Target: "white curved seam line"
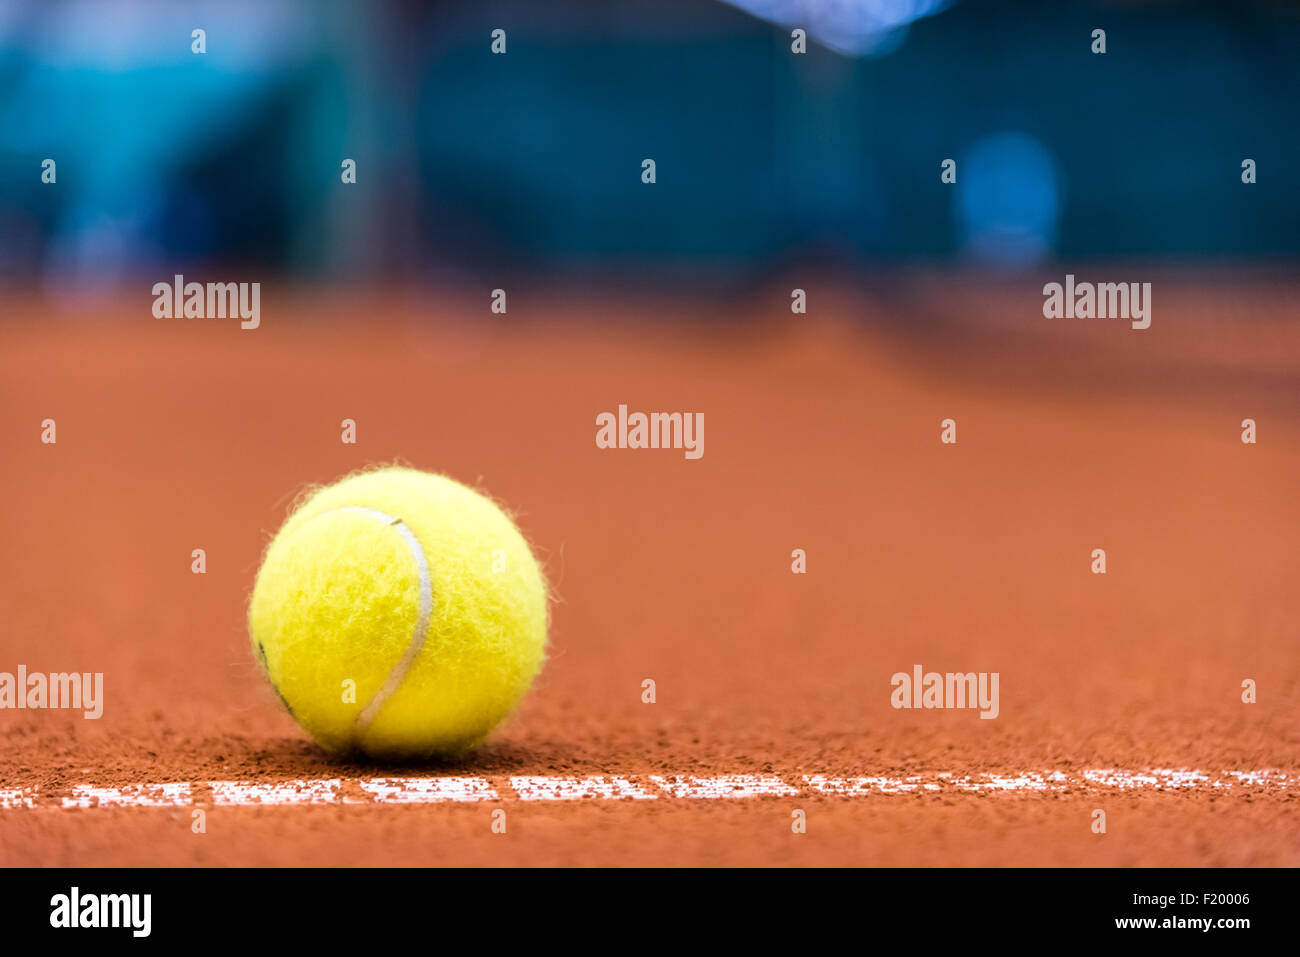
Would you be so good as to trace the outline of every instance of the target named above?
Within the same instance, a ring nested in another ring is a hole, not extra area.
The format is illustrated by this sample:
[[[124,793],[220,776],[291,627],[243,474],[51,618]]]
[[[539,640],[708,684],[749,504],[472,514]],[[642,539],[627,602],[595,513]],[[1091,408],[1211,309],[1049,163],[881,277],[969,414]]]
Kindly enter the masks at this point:
[[[377,510],[359,506],[346,506],[330,511],[359,513],[375,519],[394,528],[403,538],[411,552],[417,568],[419,591],[419,613],[412,637],[399,661],[389,673],[383,684],[369,700],[356,719],[353,734],[354,743],[362,738],[381,708],[402,684],[426,641],[432,616],[432,583],[427,561],[422,546],[409,527],[400,519]]]

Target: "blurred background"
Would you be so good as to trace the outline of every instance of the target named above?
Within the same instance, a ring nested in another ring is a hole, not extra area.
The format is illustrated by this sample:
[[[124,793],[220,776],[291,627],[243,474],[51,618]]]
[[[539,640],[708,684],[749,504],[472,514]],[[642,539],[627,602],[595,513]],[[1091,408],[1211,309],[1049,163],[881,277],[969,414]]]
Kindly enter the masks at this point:
[[[852,272],[870,264],[958,264],[1012,273],[1059,259],[1139,258],[1148,263],[1292,263],[1300,249],[1299,5],[1279,1],[1028,3],[1012,0],[606,0],[326,3],[309,0],[1,2],[0,7],[0,282],[68,292],[183,271],[239,269],[315,282],[388,278],[472,284],[502,273],[576,281],[658,282],[667,277],[724,290],[801,262]],[[809,30],[807,55],[790,54],[791,27]],[[490,55],[492,29],[507,30],[507,55]],[[939,183],[943,160],[959,162],[956,185]],[[57,161],[58,187],[40,182],[45,158]],[[641,184],[641,161],[656,160],[658,184]],[[1258,163],[1258,184],[1242,185],[1241,162]],[[339,182],[344,159],[357,161],[357,184]],[[1091,53],[1093,29],[1106,30],[1106,55]],[[192,30],[206,30],[206,54],[191,53]]]
[[[1159,768],[1300,771],[1300,533],[1300,3],[998,0],[465,0],[438,3],[305,0],[0,0],[0,502],[0,670],[104,672],[108,705],[103,722],[27,710],[0,718],[0,790],[36,789],[42,804],[0,820],[0,864],[834,863],[839,864],[1296,865],[1300,846],[1277,838],[1295,791],[1130,795],[1105,842],[1087,828],[1091,793],[818,801],[815,826],[794,842],[781,803],[636,801],[617,814],[586,800],[532,815],[510,842],[489,834],[474,809],[312,808],[298,818],[253,812],[201,841],[171,814],[45,811],[79,785],[336,778],[341,772],[302,735],[260,674],[246,635],[246,603],[263,549],[299,491],[374,463],[400,461],[453,476],[507,503],[544,560],[555,593],[551,660],[516,720],[470,765],[473,774],[909,774]],[[914,666],[1004,674],[1001,718],[893,709],[890,676]],[[1151,283],[1153,325],[1043,319],[1043,284],[1074,272],[1084,281]],[[178,272],[191,281],[261,283],[261,325],[154,319],[152,286]],[[705,454],[598,447],[596,416],[621,408],[706,415]],[[1258,680],[1259,705],[1242,705],[1242,679]],[[509,315],[490,311],[495,288],[509,289]],[[792,27],[808,29],[807,54],[791,53]],[[654,708],[640,697],[647,676],[661,688]],[[791,289],[808,291],[808,312],[793,311]]]

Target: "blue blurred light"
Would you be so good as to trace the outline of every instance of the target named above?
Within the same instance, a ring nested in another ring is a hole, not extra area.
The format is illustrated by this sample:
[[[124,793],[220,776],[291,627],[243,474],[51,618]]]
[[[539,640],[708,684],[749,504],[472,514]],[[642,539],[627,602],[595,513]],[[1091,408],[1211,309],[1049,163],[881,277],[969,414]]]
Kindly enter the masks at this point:
[[[802,27],[819,43],[837,52],[855,55],[881,55],[891,52],[901,44],[909,24],[924,17],[938,13],[950,4],[951,0],[723,0],[760,18],[792,28]]]
[[[1049,256],[1056,241],[1060,202],[1060,183],[1055,160],[1038,139],[1021,132],[1000,132],[977,139],[958,163],[957,173],[959,225],[964,249],[981,262],[1011,268],[1029,266]]]

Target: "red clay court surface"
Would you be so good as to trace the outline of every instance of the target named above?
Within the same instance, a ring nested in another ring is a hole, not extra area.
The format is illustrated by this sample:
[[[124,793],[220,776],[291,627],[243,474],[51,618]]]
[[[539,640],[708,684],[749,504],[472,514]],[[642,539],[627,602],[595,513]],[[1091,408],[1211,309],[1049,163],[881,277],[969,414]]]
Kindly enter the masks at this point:
[[[0,863],[7,865],[1294,865],[1300,863],[1300,339],[1297,285],[1181,274],[1155,281],[1151,330],[1100,320],[1043,320],[1034,282],[1002,286],[954,277],[911,277],[894,296],[816,292],[809,317],[789,316],[785,290],[727,307],[582,296],[512,297],[509,317],[490,316],[483,299],[264,294],[262,329],[242,332],[233,321],[151,320],[146,302],[87,303],[97,315],[72,319],[35,300],[14,304],[0,331],[0,438],[4,446],[0,671],[103,671],[107,704],[98,722],[56,711],[0,711]],[[486,748],[455,764],[407,767],[338,763],[316,749],[278,704],[248,651],[243,612],[262,549],[301,486],[395,459],[479,485],[516,511],[556,590],[549,661],[531,696]],[[618,407],[705,413],[705,454],[596,448],[594,416]],[[891,708],[889,676],[913,668],[1000,673],[1001,714]],[[940,420],[957,419],[958,445],[939,443]],[[339,442],[341,419],[357,420],[358,445]],[[190,573],[192,549],[207,549],[207,575]],[[1258,421],[1259,444],[1240,442],[1245,417]],[[1108,574],[1088,571],[1096,547],[1107,549]],[[808,574],[791,574],[793,548],[807,550]],[[57,420],[57,445],[40,444],[44,418]],[[1244,679],[1258,683],[1258,704],[1240,701]],[[206,809],[206,834],[191,833],[193,808]],[[641,703],[643,679],[657,681],[657,703]],[[793,810],[807,812],[807,834],[791,833]],[[494,810],[506,809],[507,833],[491,831]],[[1096,808],[1106,811],[1107,834],[1090,830]]]

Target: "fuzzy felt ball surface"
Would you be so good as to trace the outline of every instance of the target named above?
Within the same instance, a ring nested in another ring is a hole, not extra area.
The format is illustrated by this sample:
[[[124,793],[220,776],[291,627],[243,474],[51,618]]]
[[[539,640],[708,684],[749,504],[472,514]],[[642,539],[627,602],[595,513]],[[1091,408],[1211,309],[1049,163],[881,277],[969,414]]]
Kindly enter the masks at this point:
[[[543,662],[549,620],[546,581],[525,539],[509,516],[487,497],[449,478],[406,468],[385,468],[355,474],[312,493],[294,510],[268,546],[248,607],[252,647],[276,692],[298,722],[324,747],[340,753],[362,752],[378,759],[415,759],[458,754],[479,744],[525,695]]]

